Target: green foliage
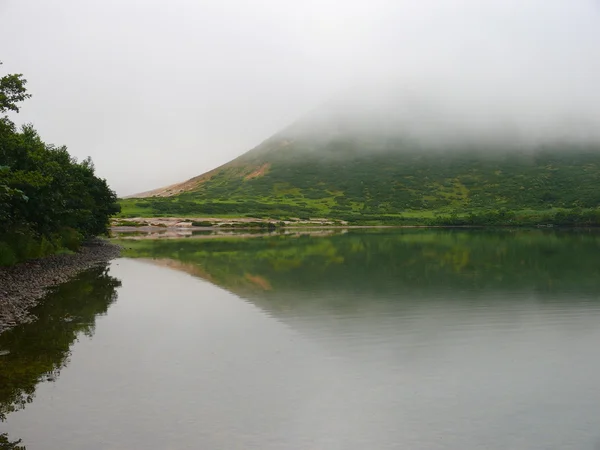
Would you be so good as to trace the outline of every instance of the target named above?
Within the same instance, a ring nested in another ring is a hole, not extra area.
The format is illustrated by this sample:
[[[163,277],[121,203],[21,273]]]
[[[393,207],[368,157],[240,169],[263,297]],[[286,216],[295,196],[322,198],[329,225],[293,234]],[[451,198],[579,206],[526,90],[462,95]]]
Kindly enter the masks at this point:
[[[78,162],[70,156],[65,147],[57,147],[44,143],[31,125],[25,125],[19,131],[7,117],[0,117],[0,241],[5,243],[0,248],[4,254],[0,256],[0,263],[5,264],[9,261],[19,261],[32,257],[42,256],[56,251],[63,246],[72,250],[77,249],[82,238],[106,233],[110,216],[120,211],[116,199],[116,195],[108,186],[105,180],[96,177],[91,159]],[[29,97],[24,88],[26,81],[19,75],[7,75],[0,79],[0,112],[11,111],[19,112],[16,103]]]
[[[18,231],[6,233],[0,236],[0,266],[9,266],[28,259],[40,258],[46,256],[59,252],[78,251],[83,240],[83,235],[76,230],[68,227],[60,230],[50,236],[42,235],[42,236],[29,232]]]
[[[116,222],[115,221],[114,226],[131,227],[139,227],[144,226],[147,224],[140,222],[128,220],[120,220]]]
[[[83,239],[83,235],[75,229],[66,227],[62,229],[56,234],[55,239],[59,240],[60,246],[69,250],[74,251],[79,250],[81,243]]]
[[[56,252],[64,246],[59,233],[52,236],[39,236],[30,232],[16,231],[2,234],[0,237],[0,266],[8,266],[27,259],[38,258],[50,255]],[[78,243],[71,242],[68,244],[78,247]],[[61,234],[69,232],[65,230]]]
[[[5,433],[1,434],[0,435],[0,450],[26,450],[25,446],[20,445],[22,441],[20,439],[15,441],[13,441],[9,440],[8,435]]]
[[[201,227],[212,227],[213,225],[213,223],[209,221],[192,221],[192,225],[194,226]]]
[[[26,93],[26,90],[25,86],[27,82],[26,80],[22,78],[22,74],[9,74],[0,78],[0,114],[9,111],[19,112],[18,103],[30,97],[31,95]]]
[[[12,246],[5,242],[0,241],[0,266],[8,266],[16,264],[18,262],[18,258],[15,251],[14,251]]]
[[[533,149],[509,150],[490,148],[453,149],[444,151],[411,147],[398,142],[389,142],[383,150],[369,150],[369,145],[384,147],[369,143],[359,152],[357,142],[318,143],[309,148],[305,141],[300,140],[265,153],[261,147],[248,153],[203,179],[194,190],[169,198],[130,199],[122,202],[124,214],[197,216],[205,214],[265,217],[324,217],[358,223],[416,224],[513,225],[520,221],[538,223],[522,211],[535,211],[538,219],[551,219],[556,224],[574,224],[595,222],[587,218],[572,220],[555,213],[582,210],[595,211],[600,205],[600,147],[564,144],[542,146]],[[248,178],[247,174],[266,166],[270,167],[259,176]],[[460,220],[452,219],[454,213]]]

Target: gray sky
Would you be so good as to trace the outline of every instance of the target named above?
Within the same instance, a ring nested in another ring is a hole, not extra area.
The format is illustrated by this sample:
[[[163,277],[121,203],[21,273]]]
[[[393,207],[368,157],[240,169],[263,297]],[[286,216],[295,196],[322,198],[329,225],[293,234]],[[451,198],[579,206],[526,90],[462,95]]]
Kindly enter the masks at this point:
[[[405,83],[461,104],[517,112],[524,122],[549,112],[559,112],[577,122],[600,126],[600,1],[592,0],[209,0],[0,0],[0,47],[1,73],[23,72],[34,97],[25,104],[16,122],[33,122],[45,141],[66,146],[78,159],[91,155],[98,171],[121,196],[166,185],[203,173],[245,152],[318,105],[351,86]]]

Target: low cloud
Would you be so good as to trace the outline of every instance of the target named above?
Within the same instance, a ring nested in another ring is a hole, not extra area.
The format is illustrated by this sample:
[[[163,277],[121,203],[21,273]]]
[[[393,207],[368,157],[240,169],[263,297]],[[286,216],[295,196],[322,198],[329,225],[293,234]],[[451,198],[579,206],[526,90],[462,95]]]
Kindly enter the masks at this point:
[[[595,0],[394,0],[218,1],[64,0],[58,5],[42,0],[5,0],[0,5],[3,22],[0,38],[6,44],[0,57],[5,71],[24,73],[34,97],[25,104],[18,121],[32,121],[47,141],[66,145],[76,157],[92,156],[98,170],[122,196],[189,178],[230,160],[321,105],[336,103],[355,128],[407,130],[418,140],[442,143],[464,136],[513,136],[508,140],[533,143],[562,138],[585,142],[597,140],[600,121],[600,4]]]

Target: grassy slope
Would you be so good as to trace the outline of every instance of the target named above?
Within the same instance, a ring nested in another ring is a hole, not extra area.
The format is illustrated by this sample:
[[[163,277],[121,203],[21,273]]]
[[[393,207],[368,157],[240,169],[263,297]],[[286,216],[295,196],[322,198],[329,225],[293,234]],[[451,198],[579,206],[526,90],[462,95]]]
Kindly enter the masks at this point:
[[[525,216],[532,216],[576,208],[590,209],[600,206],[600,153],[599,149],[568,146],[554,146],[526,152],[484,151],[480,149],[442,152],[419,150],[394,141],[382,150],[366,152],[369,143],[353,140],[322,143],[305,141],[292,142],[275,137],[206,177],[190,191],[168,198],[129,199],[122,201],[122,217],[168,215],[194,216],[211,215],[227,216],[316,217],[330,217],[351,220],[395,221],[399,218],[418,220],[431,219],[438,215],[464,215],[503,210],[513,211]]]
[[[358,222],[432,222],[439,216],[468,217],[473,214],[480,215],[516,213],[521,222],[574,209],[595,210],[600,204],[600,146],[587,146],[561,143],[523,150],[514,142],[464,140],[426,148],[410,138],[404,123],[382,113],[373,121],[375,111],[358,107],[351,111],[342,103],[334,102],[306,116],[240,157],[221,167],[174,187],[162,191],[160,195],[172,195],[166,198],[129,199],[122,202],[123,216],[252,216],[284,219],[289,217],[312,218],[325,217]]]

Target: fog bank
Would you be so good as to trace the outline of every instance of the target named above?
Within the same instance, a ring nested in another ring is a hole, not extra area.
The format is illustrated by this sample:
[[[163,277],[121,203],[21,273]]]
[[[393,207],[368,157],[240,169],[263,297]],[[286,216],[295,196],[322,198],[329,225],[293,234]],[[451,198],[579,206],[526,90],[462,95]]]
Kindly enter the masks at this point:
[[[160,2],[156,0],[63,0],[54,3],[41,0],[3,0],[0,4],[3,71],[24,73],[33,97],[23,107],[17,122],[33,122],[46,141],[67,145],[71,153],[80,158],[92,155],[98,171],[122,196],[187,179],[227,162],[326,102],[345,114],[344,121],[353,129],[407,131],[416,139],[441,145],[449,140],[487,136],[511,137],[511,141],[532,143],[561,138],[584,142],[598,140],[600,97],[600,2],[593,0],[312,0],[297,2],[285,0],[216,0]]]

